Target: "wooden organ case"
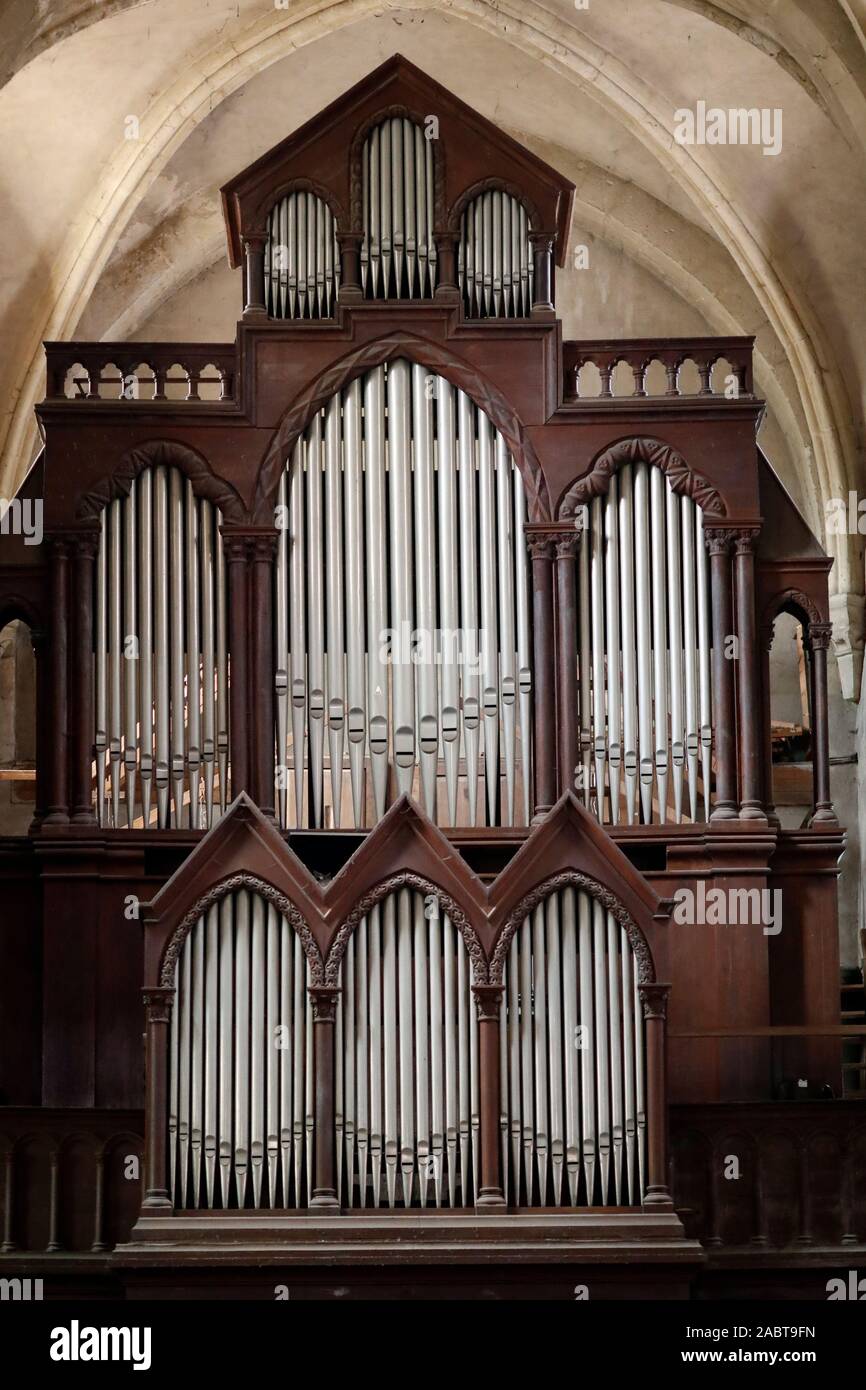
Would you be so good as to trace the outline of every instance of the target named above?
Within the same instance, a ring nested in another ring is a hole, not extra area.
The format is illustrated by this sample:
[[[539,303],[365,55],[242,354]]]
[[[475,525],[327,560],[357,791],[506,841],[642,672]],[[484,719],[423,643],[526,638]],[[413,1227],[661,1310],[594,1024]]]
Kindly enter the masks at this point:
[[[243,310],[234,343],[48,343],[43,455],[22,492],[44,498],[44,544],[0,540],[0,620],[23,619],[36,648],[38,745],[35,812],[28,836],[0,841],[2,892],[4,1259],[135,1293],[277,1277],[309,1291],[336,1283],[388,1291],[411,1263],[419,1282],[472,1290],[473,1278],[569,1293],[576,1276],[684,1295],[717,1255],[758,1250],[767,1268],[787,1269],[790,1250],[863,1242],[866,1224],[844,1176],[866,1151],[866,1137],[837,1099],[796,1106],[780,1098],[791,1076],[840,1096],[837,866],[844,842],[829,798],[827,560],[757,448],[750,339],[563,341],[554,305],[554,269],[568,257],[572,185],[399,56],[391,60],[222,189],[231,265],[243,268]],[[807,655],[813,760],[813,812],[801,829],[784,829],[773,807],[768,645],[779,612],[800,621]],[[779,890],[785,914],[778,934],[756,920],[677,920],[677,897],[749,904]],[[812,1164],[844,1196],[805,1213]],[[745,1177],[733,1199],[719,1167],[728,1152],[740,1154]],[[131,1154],[142,1156],[140,1183],[122,1177]]]

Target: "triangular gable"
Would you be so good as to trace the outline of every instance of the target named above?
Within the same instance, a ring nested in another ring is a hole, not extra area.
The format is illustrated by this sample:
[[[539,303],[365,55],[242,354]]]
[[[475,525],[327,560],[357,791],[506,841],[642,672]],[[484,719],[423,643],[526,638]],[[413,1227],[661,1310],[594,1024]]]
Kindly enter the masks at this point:
[[[353,186],[352,166],[357,136],[380,115],[398,108],[422,124],[433,114],[438,122],[438,147],[442,152],[442,194],[446,216],[465,192],[486,179],[505,186],[522,197],[537,214],[538,229],[557,236],[558,263],[564,263],[575,186],[555,170],[399,54],[393,56],[280,143],[229,181],[221,190],[227,230],[230,263],[234,268],[241,263],[244,237],[265,234],[267,211],[292,185],[310,189],[326,199],[338,221],[340,231],[361,230],[350,225],[353,207],[358,201],[358,188]]]
[[[649,961],[646,933],[669,919],[670,903],[661,899],[606,832],[569,791],[533,831],[510,862],[489,887],[474,873],[450,841],[415,802],[405,795],[393,804],[338,873],[325,884],[315,879],[271,821],[267,820],[245,793],[240,795],[146,908],[146,980],[153,985],[159,977],[170,942],[176,955],[178,927],[222,884],[239,874],[271,886],[286,900],[296,925],[307,928],[329,979],[335,977],[348,931],[363,910],[399,885],[429,890],[444,900],[464,930],[478,976],[483,980],[490,963],[497,959],[497,945],[533,896],[543,894],[551,882],[568,875],[603,899],[634,928]]]

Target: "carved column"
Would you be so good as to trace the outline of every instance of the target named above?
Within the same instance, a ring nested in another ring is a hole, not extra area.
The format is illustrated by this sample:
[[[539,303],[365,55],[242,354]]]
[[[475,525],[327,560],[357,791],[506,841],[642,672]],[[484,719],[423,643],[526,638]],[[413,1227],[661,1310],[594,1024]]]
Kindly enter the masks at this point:
[[[455,301],[460,297],[456,274],[455,236],[452,232],[434,233],[434,239],[437,250],[437,283],[434,298]]]
[[[533,232],[528,236],[532,248],[534,276],[532,313],[548,315],[554,313],[553,294],[553,253],[555,242],[555,236],[542,232]]]
[[[69,546],[65,537],[57,536],[52,539],[51,558],[51,619],[48,745],[44,752],[49,769],[48,808],[45,824],[68,824],[68,700],[69,566]]]
[[[834,825],[838,823],[831,799],[829,764],[829,721],[827,675],[827,653],[832,633],[832,624],[811,622],[808,628],[807,639],[811,656],[812,748],[813,770],[813,810],[809,825],[823,824]]]
[[[763,626],[760,636],[763,732],[763,804],[768,820],[775,825],[779,825],[774,803],[772,721],[770,655],[774,637],[774,622],[771,620]]]
[[[760,533],[757,528],[746,528],[735,532],[738,654],[737,671],[738,675],[740,768],[741,772],[740,819],[766,822],[766,818],[761,799],[761,708],[758,683],[758,651],[755,610],[754,547]]]
[[[706,527],[705,540],[710,557],[713,655],[713,694],[716,758],[716,797],[710,821],[737,819],[737,770],[733,663],[726,650],[733,632],[731,545],[734,534],[729,530],[712,529]]]
[[[49,776],[48,757],[51,736],[50,709],[50,671],[48,667],[49,647],[42,629],[32,629],[30,635],[35,664],[36,736],[36,767],[34,815],[30,827],[31,834],[44,822],[47,813]]]
[[[146,1012],[146,1110],[145,1187],[144,1208],[171,1208],[172,1203],[168,1189],[167,1146],[167,1120],[169,1053],[169,1028],[175,992],[169,985],[144,989],[143,994]]]
[[[535,819],[542,817],[551,809],[556,798],[555,686],[553,630],[553,541],[549,535],[533,535],[527,537],[532,564],[533,603],[534,709],[534,745]]]
[[[573,532],[556,538],[557,662],[557,721],[559,749],[559,795],[574,789],[579,753],[577,668],[578,629],[575,558],[580,544],[581,532]]]
[[[257,234],[244,238],[244,318],[266,317],[266,308],[264,296],[264,250],[267,239],[266,234]]]
[[[638,984],[645,1026],[647,1106],[647,1183],[643,1206],[672,1208],[672,1202],[668,1186],[666,1031],[667,1002],[671,985],[652,983]]]
[[[336,1182],[335,1066],[335,1025],[339,988],[327,985],[310,985],[309,990],[313,1012],[313,1051],[315,1112],[313,1195],[310,1204],[312,1208],[339,1213],[340,1205]]]
[[[229,637],[230,683],[229,695],[230,735],[231,793],[232,800],[243,790],[250,789],[249,736],[249,683],[247,649],[249,626],[248,542],[246,537],[232,534],[223,528],[224,548],[229,588]]]
[[[341,267],[341,277],[338,295],[338,300],[359,300],[363,297],[362,293],[360,267],[360,252],[362,241],[362,234],[353,232],[337,232],[337,239],[340,251]]]
[[[480,1113],[480,1181],[476,1195],[476,1207],[505,1207],[502,1179],[500,1137],[501,1096],[500,1055],[500,1015],[504,986],[500,984],[473,984],[472,989],[477,1009]]]
[[[273,564],[277,541],[277,531],[271,530],[255,537],[251,543],[252,569],[252,690],[254,705],[252,710],[254,759],[253,798],[266,817],[274,819],[275,762],[274,687]]]
[[[77,824],[96,824],[92,795],[92,766],[94,743],[94,653],[93,640],[94,562],[98,550],[99,532],[91,531],[76,535],[73,542],[74,562],[74,656],[72,667],[74,674],[74,688],[72,695],[71,820]]]

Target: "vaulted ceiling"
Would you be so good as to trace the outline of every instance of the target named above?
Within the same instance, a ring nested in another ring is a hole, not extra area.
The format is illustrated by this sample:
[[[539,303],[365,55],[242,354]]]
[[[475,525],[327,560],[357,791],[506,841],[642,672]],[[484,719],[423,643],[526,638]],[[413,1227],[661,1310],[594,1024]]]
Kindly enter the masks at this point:
[[[755,333],[756,380],[769,405],[760,441],[815,530],[835,554],[837,637],[862,623],[863,537],[825,537],[826,500],[866,488],[863,429],[866,369],[866,0],[401,0],[18,0],[5,0],[0,28],[0,313],[4,346],[0,363],[0,495],[10,495],[38,448],[31,408],[44,392],[41,342],[61,338],[232,338],[240,306],[240,278],[227,264],[218,186],[397,50],[550,162],[577,185],[572,243],[589,247],[589,268],[558,271],[557,302],[569,336]],[[754,146],[681,145],[674,140],[675,112],[703,100],[710,106],[781,108],[784,143],[774,158]]]

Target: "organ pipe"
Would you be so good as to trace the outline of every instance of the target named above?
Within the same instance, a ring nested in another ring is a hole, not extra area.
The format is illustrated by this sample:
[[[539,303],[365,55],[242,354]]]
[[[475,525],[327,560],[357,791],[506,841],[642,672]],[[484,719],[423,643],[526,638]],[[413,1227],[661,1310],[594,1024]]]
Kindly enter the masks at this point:
[[[584,797],[601,819],[615,824],[624,810],[626,824],[666,822],[670,786],[673,794],[673,815],[678,824],[686,813],[695,821],[709,819],[712,758],[711,640],[708,572],[700,510],[692,499],[675,494],[663,473],[646,463],[625,464],[611,480],[608,495],[591,500],[578,560],[578,697]],[[624,774],[625,806],[620,808],[620,771]]]
[[[162,465],[144,471],[132,482],[128,496],[111,501],[102,514],[95,578],[95,694],[96,810],[102,827],[209,828],[225,805],[228,770],[228,662],[226,628],[226,579],[219,528],[222,515],[209,500],[198,497],[177,468]]]
[[[448,823],[529,823],[532,696],[528,579],[523,534],[525,490],[502,437],[466,394],[419,366],[397,359],[349,385],[315,416],[296,445],[278,495],[279,515],[288,524],[279,537],[275,570],[277,804],[282,825],[340,825],[345,791],[353,825],[370,825],[385,813],[390,788],[416,795],[432,818]]]
[[[503,1022],[507,1043],[503,1053],[502,1104],[509,1135],[507,1181],[524,1206],[640,1205],[643,1191],[645,1124],[643,1080],[644,1034],[637,998],[635,961],[626,932],[606,909],[580,889],[569,887],[552,892],[518,927],[511,942],[506,962]]]
[[[308,1205],[311,1185],[308,1149],[290,1139],[312,1126],[311,1098],[305,1081],[309,1066],[309,974],[297,936],[288,920],[254,891],[242,889],[229,894],[199,917],[187,937],[180,956],[176,1005],[172,1014],[170,1043],[169,1126],[171,1191],[176,1207],[299,1207]]]

